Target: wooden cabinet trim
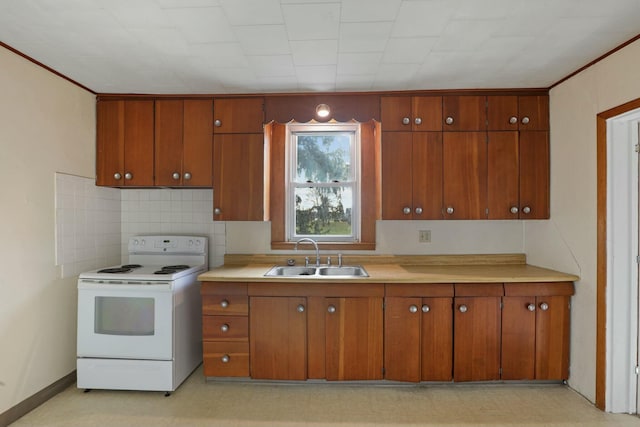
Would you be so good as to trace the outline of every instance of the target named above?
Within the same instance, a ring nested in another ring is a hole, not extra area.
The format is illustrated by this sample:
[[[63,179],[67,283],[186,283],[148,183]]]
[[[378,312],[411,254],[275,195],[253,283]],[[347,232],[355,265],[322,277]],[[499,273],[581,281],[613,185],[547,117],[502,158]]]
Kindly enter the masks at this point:
[[[573,282],[543,282],[527,283],[523,282],[521,283],[504,283],[504,296],[554,296],[556,295],[570,296],[575,293]]]
[[[456,297],[480,297],[503,296],[504,292],[503,283],[456,283],[454,286],[454,292]]]
[[[450,283],[390,283],[385,285],[385,297],[454,297],[454,285]]]
[[[309,283],[312,281],[308,281],[303,283],[289,282],[291,283],[276,283],[272,282],[266,283],[249,283],[248,288],[248,292],[250,296],[297,296],[356,297],[367,297],[384,296],[384,290],[385,288],[383,283],[356,283],[348,284],[344,282],[330,283]]]
[[[203,295],[207,294],[216,295],[247,295],[247,291],[248,287],[247,283],[237,282],[202,282],[201,287],[201,294]]]

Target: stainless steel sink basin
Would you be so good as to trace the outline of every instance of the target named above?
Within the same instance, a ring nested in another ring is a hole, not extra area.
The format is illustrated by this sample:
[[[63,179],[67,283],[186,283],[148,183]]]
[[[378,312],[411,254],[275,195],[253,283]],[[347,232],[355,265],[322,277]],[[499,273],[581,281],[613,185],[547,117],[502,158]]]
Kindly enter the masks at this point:
[[[290,266],[275,266],[268,271],[264,276],[280,276],[284,277],[307,276],[312,276],[316,274],[316,267]]]
[[[368,277],[366,270],[361,266],[328,266],[324,267],[319,267],[317,270],[317,274],[321,276],[343,276],[364,277]]]
[[[362,277],[368,277],[368,274],[363,266],[340,266],[323,265],[316,267],[292,266],[275,266],[265,273],[264,277],[277,277],[324,278],[337,278],[335,279]]]

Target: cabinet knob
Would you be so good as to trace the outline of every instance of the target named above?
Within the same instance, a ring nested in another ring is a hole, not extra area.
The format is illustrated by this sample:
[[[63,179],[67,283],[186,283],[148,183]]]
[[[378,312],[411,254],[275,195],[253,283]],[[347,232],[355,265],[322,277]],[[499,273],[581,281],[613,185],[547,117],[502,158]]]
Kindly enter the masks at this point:
[[[336,311],[336,307],[333,305],[329,305],[327,311],[330,313],[335,313]]]
[[[230,362],[230,356],[226,354],[221,357],[221,359],[222,363],[226,363]]]
[[[298,311],[296,312],[302,313],[306,310],[305,309],[304,305],[300,304],[301,305],[298,305],[296,309]]]
[[[403,212],[405,215],[409,215],[411,213],[411,209],[409,207],[405,207],[403,208]]]
[[[510,212],[513,214],[517,214],[519,210],[516,206],[512,206],[510,209]]]
[[[454,213],[454,208],[450,206],[446,208],[446,213],[451,215],[452,214]]]
[[[189,172],[184,173],[184,176],[183,176],[185,180],[190,180],[192,176],[191,175]]]
[[[539,306],[541,310],[546,311],[549,309],[549,305],[546,303],[544,302],[539,305]]]
[[[127,172],[124,176],[126,180],[131,180],[133,176],[131,173]]]
[[[414,120],[414,122],[416,125],[420,125],[422,123],[422,119],[420,117],[416,117]]]
[[[217,118],[214,122],[214,126],[216,127],[220,127],[221,125],[221,121],[218,119]]]
[[[415,213],[419,215],[422,214],[423,210],[421,207],[417,207],[415,210]]]
[[[509,118],[509,123],[512,124],[516,124],[518,120],[517,117],[513,116]]]
[[[454,118],[450,116],[445,119],[445,123],[448,125],[452,125],[454,122]]]
[[[529,117],[526,116],[522,118],[521,121],[522,124],[528,124],[530,121]]]
[[[172,178],[175,180],[179,180],[180,176],[181,175],[177,172],[175,172],[172,174]]]
[[[227,324],[223,324],[220,328],[222,332],[228,332],[229,330],[229,325]]]
[[[428,305],[424,304],[425,305],[422,305],[421,309],[423,313],[428,313],[430,311],[430,307]]]
[[[410,124],[410,120],[409,117],[404,117],[402,120],[402,124],[405,125],[406,125]]]
[[[530,311],[532,312],[536,310],[535,304],[531,303],[529,303],[526,308]]]
[[[523,206],[522,212],[525,214],[529,214],[531,212],[531,208],[529,206],[525,206],[524,208]]]
[[[221,209],[219,208],[215,208],[214,210],[214,214],[216,215],[220,215],[221,213]]]
[[[409,312],[413,313],[417,313],[418,311],[418,307],[415,305],[411,305],[409,308]]]
[[[122,176],[120,173],[115,173],[114,175],[114,179],[119,180],[123,177]]]
[[[220,306],[223,308],[227,308],[229,305],[229,301],[225,299],[220,302]]]
[[[465,305],[463,304],[459,306],[459,311],[462,313],[464,313],[468,311],[468,307]]]

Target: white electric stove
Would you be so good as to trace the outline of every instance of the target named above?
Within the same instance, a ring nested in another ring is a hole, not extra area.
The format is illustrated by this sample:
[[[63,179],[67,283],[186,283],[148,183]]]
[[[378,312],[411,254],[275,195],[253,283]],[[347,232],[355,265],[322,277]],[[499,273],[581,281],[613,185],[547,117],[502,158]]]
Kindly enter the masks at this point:
[[[199,236],[148,235],[132,237],[128,244],[129,257],[126,263],[85,272],[79,276],[78,291],[77,387],[87,389],[110,389],[164,391],[168,394],[176,389],[202,361],[200,284],[196,277],[208,269],[208,238]]]

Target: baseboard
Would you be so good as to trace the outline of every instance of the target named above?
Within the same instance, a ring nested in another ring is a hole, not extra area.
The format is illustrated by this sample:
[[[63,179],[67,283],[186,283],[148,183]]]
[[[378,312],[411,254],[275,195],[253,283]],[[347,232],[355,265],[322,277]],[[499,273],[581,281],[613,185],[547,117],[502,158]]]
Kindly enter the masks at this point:
[[[0,427],[5,427],[17,420],[67,388],[76,382],[76,371],[74,371],[38,392],[16,405],[6,411],[0,415]]]

